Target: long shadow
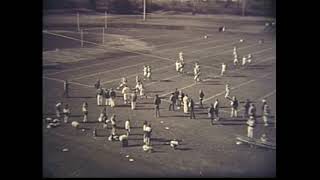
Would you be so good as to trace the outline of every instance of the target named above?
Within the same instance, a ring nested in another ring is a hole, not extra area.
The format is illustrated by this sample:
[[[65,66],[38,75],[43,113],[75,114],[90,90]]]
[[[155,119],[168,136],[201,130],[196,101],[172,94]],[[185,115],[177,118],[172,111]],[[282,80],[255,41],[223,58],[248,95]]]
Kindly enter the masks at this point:
[[[141,146],[142,148],[143,144],[144,143],[138,144],[130,144],[130,143],[129,141],[128,147],[136,147]]]
[[[142,136],[144,134],[136,133],[130,133],[130,136]]]
[[[94,123],[98,123],[102,124],[104,122],[100,122],[97,120],[95,121],[90,121],[84,122],[80,121],[80,123],[85,124],[89,123],[88,124]]]
[[[181,148],[177,147],[176,150],[186,151],[191,150],[193,149],[191,148]]]
[[[220,108],[222,109],[227,108],[232,108],[229,106],[221,106]]]
[[[165,79],[163,80],[159,80],[159,82],[174,82],[171,80]]]
[[[133,140],[131,141],[138,141],[136,140],[142,141],[144,139],[142,138],[130,138],[130,134],[129,137],[129,141]]]
[[[242,75],[228,75],[225,77],[246,77],[248,76]]]
[[[152,146],[156,147],[163,146],[168,146],[170,144],[168,143],[154,143],[153,141]]]
[[[273,65],[251,65],[247,68],[261,68],[270,67]]]
[[[215,125],[232,125],[230,126],[236,125],[240,126],[241,125],[247,125],[243,123],[227,123],[219,122],[215,122],[210,124]]]
[[[80,129],[89,130],[91,130],[91,128],[85,127],[80,127]]]
[[[131,107],[131,105],[129,104],[123,104],[119,105],[116,105],[116,107]]]
[[[203,79],[211,79],[218,80],[222,78],[220,77],[206,77]]]
[[[84,97],[78,96],[71,96],[68,98],[82,98],[87,99],[92,98],[97,98],[95,97],[90,96],[92,97],[89,96],[82,96]]]
[[[208,85],[224,85],[221,83],[209,83],[203,82],[203,84]]]
[[[150,141],[163,142],[170,142],[170,140],[162,138],[150,138]]]
[[[163,91],[164,90],[160,91],[146,91],[146,93],[162,93]]]
[[[154,108],[138,108],[134,110],[139,110],[137,111],[142,110],[154,110]]]
[[[198,115],[207,114],[209,113],[206,112],[197,112]]]
[[[189,115],[176,115],[166,116],[162,115],[161,117],[189,117]]]
[[[140,103],[136,103],[139,104],[154,104],[151,102],[142,102]]]
[[[83,117],[83,115],[70,115],[70,117]]]
[[[166,151],[153,150],[152,153],[166,153]]]
[[[141,127],[137,126],[133,126],[135,127],[129,127],[132,129],[137,129],[141,128],[142,130],[142,125]]]

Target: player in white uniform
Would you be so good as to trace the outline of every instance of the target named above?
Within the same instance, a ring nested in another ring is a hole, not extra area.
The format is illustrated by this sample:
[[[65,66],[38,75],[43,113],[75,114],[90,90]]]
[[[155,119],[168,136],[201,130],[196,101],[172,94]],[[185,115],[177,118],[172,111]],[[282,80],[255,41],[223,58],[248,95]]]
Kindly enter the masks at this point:
[[[137,92],[138,92],[141,98],[144,96],[145,96],[145,92],[144,87],[142,82],[138,82],[140,83],[136,84],[136,88],[135,86]]]
[[[140,83],[140,78],[138,74],[136,77],[136,85],[139,81]]]
[[[183,73],[184,71],[184,65],[185,65],[184,61],[180,61],[179,70],[180,73]]]
[[[131,130],[130,119],[128,119],[125,123],[125,129],[127,132],[127,136],[129,136]]]
[[[145,65],[144,64],[143,71],[144,80],[146,80],[147,76],[147,66]]]
[[[180,61],[184,61],[183,54],[182,50],[180,53],[179,51],[179,59]]]
[[[183,98],[184,112],[185,113],[187,114],[188,112],[188,102],[189,100],[188,95],[185,95]]]
[[[197,63],[196,62],[194,69],[194,80],[197,82],[201,81],[200,80],[200,65]]]
[[[67,104],[65,104],[65,106],[63,110],[64,118],[64,122],[67,123],[69,119],[70,113],[69,105]]]
[[[100,87],[97,91],[97,105],[100,106],[102,105],[103,101],[103,92],[104,92],[102,88]]]
[[[82,111],[84,115],[83,122],[87,122],[88,120],[88,103],[86,102],[84,102],[82,106]]]
[[[55,107],[56,107],[56,116],[58,119],[62,116],[61,115],[62,108],[61,108],[63,103],[62,102],[58,102]]]
[[[219,75],[223,76],[226,70],[226,65],[227,64],[223,63],[222,64],[221,74]]]
[[[179,72],[180,72],[181,64],[179,60],[177,60],[175,64],[176,66],[176,71]]]
[[[124,105],[125,104],[129,103],[129,94],[130,90],[128,86],[126,84],[122,90],[123,97],[124,101]]]
[[[220,108],[219,104],[219,100],[217,98],[215,102],[214,103],[214,107],[213,105],[214,110],[214,114],[216,118],[215,119],[217,122],[220,118],[219,117],[219,106]]]
[[[233,63],[235,66],[239,63],[237,56],[235,55]]]
[[[147,66],[147,79],[150,80],[151,80],[151,76],[152,74],[151,70],[151,66]]]
[[[238,47],[234,46],[233,51],[233,55],[237,55],[237,48]]]
[[[247,135],[249,138],[253,138],[253,132],[255,124],[255,121],[253,117],[251,116],[247,122],[248,126],[247,131]]]
[[[268,126],[268,119],[270,115],[271,110],[270,109],[269,105],[265,104],[263,107],[263,116],[264,126]]]
[[[98,119],[99,122],[105,122],[107,120],[108,116],[107,117],[106,107],[103,107],[101,110],[100,115]]]
[[[243,67],[246,63],[246,59],[247,60],[245,56],[243,56],[242,61],[242,65]]]
[[[226,95],[225,93],[225,98],[229,97],[230,91],[230,85],[228,84],[227,83],[225,87]]]
[[[250,54],[249,53],[247,57],[247,61],[250,65],[252,61],[252,55]]]

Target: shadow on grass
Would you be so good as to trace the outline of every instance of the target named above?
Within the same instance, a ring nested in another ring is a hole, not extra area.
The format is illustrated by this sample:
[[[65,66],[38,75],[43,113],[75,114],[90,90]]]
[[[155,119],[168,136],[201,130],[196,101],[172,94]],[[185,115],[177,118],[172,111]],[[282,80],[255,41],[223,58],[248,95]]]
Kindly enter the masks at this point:
[[[228,75],[225,77],[246,77],[248,76],[242,75]]]
[[[164,91],[146,91],[146,93],[162,93]]]
[[[154,108],[148,108],[143,107],[135,109],[136,111],[143,110],[154,110]]]
[[[90,96],[92,97],[88,96],[71,96],[68,98],[82,98],[86,99],[93,98],[97,98],[95,97],[94,97]]]
[[[176,115],[166,116],[162,115],[161,117],[189,117],[189,115],[185,114],[187,115]]]
[[[70,115],[70,117],[83,117],[83,115]]]
[[[144,134],[138,133],[130,133],[130,136],[142,136]]]
[[[185,151],[192,150],[192,148],[180,148],[178,147],[174,150],[178,150]]]
[[[136,104],[154,104],[151,102],[142,102],[140,103],[140,102]]]
[[[119,104],[121,105],[116,105],[116,107],[131,107],[131,105],[129,104]]]

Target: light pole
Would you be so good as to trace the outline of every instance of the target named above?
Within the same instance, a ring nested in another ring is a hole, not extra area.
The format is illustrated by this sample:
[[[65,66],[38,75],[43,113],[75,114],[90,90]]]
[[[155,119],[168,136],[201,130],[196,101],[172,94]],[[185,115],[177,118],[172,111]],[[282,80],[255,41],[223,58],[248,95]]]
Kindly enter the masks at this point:
[[[146,19],[146,0],[143,0],[143,21],[147,20]]]

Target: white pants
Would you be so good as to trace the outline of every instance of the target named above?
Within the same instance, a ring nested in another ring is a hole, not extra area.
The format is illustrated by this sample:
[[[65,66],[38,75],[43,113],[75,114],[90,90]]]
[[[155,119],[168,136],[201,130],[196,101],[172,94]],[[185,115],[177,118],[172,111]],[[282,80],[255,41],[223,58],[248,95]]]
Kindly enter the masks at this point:
[[[181,66],[179,69],[179,72],[183,73],[181,72],[183,72],[183,68]]]
[[[106,98],[105,101],[105,105],[107,106],[111,105],[110,100],[112,98]]]
[[[149,78],[151,78],[151,73],[147,73],[147,78],[151,79]]]
[[[87,122],[88,121],[88,117],[89,116],[85,115],[84,116],[83,122]]]
[[[102,95],[97,95],[97,104],[98,106],[102,105],[103,99]]]
[[[249,126],[248,127],[247,132],[248,134],[247,135],[249,138],[253,138],[253,127]]]
[[[188,113],[188,107],[187,103],[184,103],[184,113]]]
[[[238,61],[237,59],[234,59],[233,63],[235,64],[233,65],[237,65]]]
[[[104,114],[101,113],[98,119],[99,122],[101,122],[105,120],[105,118]]]
[[[69,119],[69,115],[65,115],[64,118],[64,122],[67,123]]]
[[[111,107],[115,107],[115,102],[113,98],[110,98],[110,105]]]
[[[126,128],[127,134],[128,137],[130,133],[130,128],[128,128],[127,130]]]
[[[144,89],[139,89],[140,96],[144,96]]]
[[[242,60],[242,65],[245,65],[246,64],[246,60]]]
[[[56,114],[57,118],[60,118],[61,116],[61,114],[59,110],[56,110]]]
[[[226,70],[222,70],[220,75],[223,76],[225,71]]]
[[[200,74],[196,74],[194,78],[194,80],[199,81],[200,81]]]
[[[268,126],[268,116],[267,115],[263,115],[263,120],[266,126],[267,124]]]
[[[233,108],[231,108],[231,117],[237,117],[237,109]]]
[[[225,98],[229,97],[230,91],[226,91]]]
[[[116,130],[113,126],[111,132],[112,135],[116,135],[116,131],[115,133]]]
[[[136,107],[136,102],[133,102],[132,100],[131,104],[131,108],[133,111]]]
[[[123,94],[124,102],[126,104],[127,104],[128,98],[128,94]]]

